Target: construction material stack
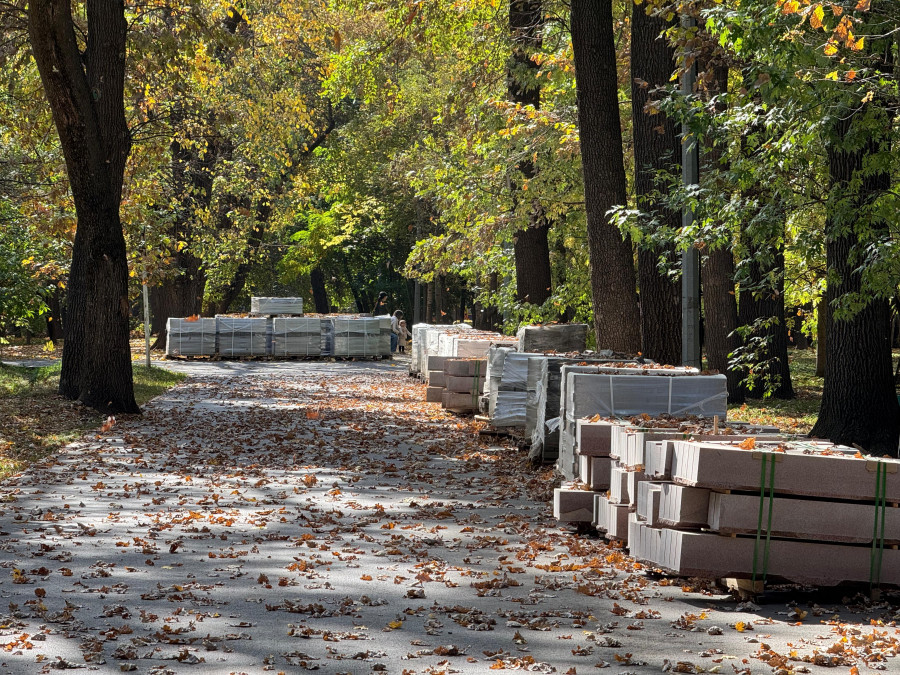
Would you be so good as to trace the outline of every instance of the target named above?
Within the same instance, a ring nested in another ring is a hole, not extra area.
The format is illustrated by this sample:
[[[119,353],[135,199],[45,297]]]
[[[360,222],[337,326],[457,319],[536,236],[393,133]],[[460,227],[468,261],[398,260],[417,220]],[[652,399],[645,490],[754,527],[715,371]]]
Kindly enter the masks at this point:
[[[426,402],[430,402],[443,403],[443,395],[446,390],[446,375],[444,371],[446,361],[448,357],[432,355],[425,357]]]
[[[272,316],[277,315],[287,315],[298,316],[303,314],[303,302],[302,298],[290,297],[292,298],[270,297],[251,297],[251,314],[258,315]]]
[[[334,317],[333,322],[333,350],[331,354],[336,357],[370,357],[390,355],[390,317]]]
[[[596,415],[603,417],[627,417],[644,414],[653,416],[665,414],[675,417],[699,415],[711,420],[716,416],[724,422],[727,411],[727,383],[724,375],[701,375],[696,368],[664,366],[653,364],[629,364],[623,363],[597,366],[563,365],[560,374],[560,432],[558,468],[566,479],[573,480],[578,467],[576,426],[577,420]]]
[[[167,333],[166,356],[177,357],[213,356],[216,351],[216,318],[189,317],[187,318],[169,318],[167,322]]]
[[[320,356],[322,352],[322,319],[315,317],[275,317],[272,323],[273,338],[271,353],[277,357]]]
[[[474,413],[479,411],[479,402],[484,386],[487,363],[486,359],[447,358],[444,364],[444,378],[445,388],[442,394],[442,407],[457,413]]]
[[[643,514],[648,511],[654,514],[649,522],[656,522],[659,503],[658,483],[670,480],[672,446],[674,442],[690,438],[747,440],[749,434],[766,434],[760,438],[779,439],[774,428],[735,423],[730,426],[720,425],[717,419],[711,420],[695,416],[676,418],[666,415],[655,417],[644,415],[629,419],[597,417],[576,420],[576,441],[577,453],[573,480],[564,483],[555,496],[556,516],[563,522],[590,522],[610,539],[628,541],[628,513]],[[649,490],[649,496],[642,495]]]
[[[561,388],[561,370],[564,365],[597,365],[614,363],[627,364],[635,367],[637,363],[624,355],[606,350],[584,354],[548,354],[529,358],[528,377],[529,394],[526,413],[529,421],[533,420],[532,424],[526,426],[526,433],[530,436],[531,442],[529,456],[533,463],[551,463],[556,461],[559,454]]]
[[[547,325],[534,325],[521,327],[517,332],[517,348],[519,352],[526,352],[539,353],[546,352],[567,353],[571,352],[580,353],[585,351],[588,328],[587,324],[549,324]]]
[[[267,352],[267,319],[262,317],[241,317],[219,316],[215,318],[218,337],[218,352],[220,356],[228,358],[232,357],[265,356]]]
[[[646,496],[629,519],[629,543],[633,556],[665,570],[684,576],[749,579],[758,583],[769,577],[828,587],[843,582],[900,584],[900,478],[900,460],[866,457],[853,448],[817,441],[787,441],[757,437],[731,441],[720,439],[671,441],[668,481],[660,484],[657,517],[641,519],[638,514],[653,509]]]

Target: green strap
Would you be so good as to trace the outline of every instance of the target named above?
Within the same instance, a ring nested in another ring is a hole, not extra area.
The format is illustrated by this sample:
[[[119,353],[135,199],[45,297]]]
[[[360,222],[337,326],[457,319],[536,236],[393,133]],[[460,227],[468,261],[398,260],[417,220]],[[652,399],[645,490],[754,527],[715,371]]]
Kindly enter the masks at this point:
[[[760,494],[757,533],[754,545],[752,572],[752,581],[755,583],[760,572],[762,581],[766,581],[769,559],[771,534],[773,518],[774,502],[775,456],[768,452],[761,452]],[[760,542],[762,538],[763,526],[763,516],[766,499],[766,492],[768,482],[768,516],[763,553],[762,570],[758,569]],[[768,465],[769,472],[767,477],[766,470]]]
[[[887,466],[884,462],[877,461],[876,467],[875,513],[872,546],[870,561],[870,588],[880,585],[885,536],[886,500],[886,488]]]

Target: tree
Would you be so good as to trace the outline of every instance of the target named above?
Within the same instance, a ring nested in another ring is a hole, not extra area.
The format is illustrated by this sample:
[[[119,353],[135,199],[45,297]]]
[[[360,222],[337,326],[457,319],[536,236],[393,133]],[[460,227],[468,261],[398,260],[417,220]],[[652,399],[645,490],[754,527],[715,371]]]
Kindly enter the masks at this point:
[[[59,393],[105,412],[141,412],[134,398],[129,335],[128,268],[125,241],[119,212],[121,201],[125,166],[131,147],[131,135],[125,118],[124,93],[127,25],[123,0],[89,0],[86,4],[87,26],[83,46],[79,42],[69,0],[32,0],[28,6],[28,30],[32,51],[55,122],[67,168],[78,221],[68,285],[67,316]]]
[[[615,47],[612,16],[612,0],[572,0],[570,17],[578,103],[578,114],[591,271],[592,302],[598,347],[633,353],[640,350],[640,318],[636,295],[632,248],[630,238],[622,235],[610,219],[609,212],[614,206],[626,204],[627,196],[619,110]]]
[[[638,279],[641,316],[642,351],[647,356],[661,363],[674,364],[681,363],[681,288],[678,276],[667,273],[668,265],[675,257],[674,245],[661,243],[654,236],[656,230],[675,230],[681,226],[681,214],[654,198],[662,184],[659,173],[676,173],[681,157],[680,130],[673,117],[660,112],[653,104],[666,95],[666,89],[676,68],[674,49],[662,33],[671,25],[647,3],[634,2],[632,9],[631,36],[631,80],[634,163],[634,190],[638,209],[650,220],[647,237],[637,245]]]
[[[511,102],[524,106],[540,107],[540,86],[535,76],[538,66],[531,58],[533,53],[540,50],[543,25],[542,0],[509,0],[509,19],[511,38],[513,47],[508,74],[508,89]],[[529,198],[526,191],[518,190],[513,199],[533,202],[528,225],[516,232],[514,240],[517,300],[541,306],[551,295],[552,280],[548,234],[550,224],[539,203]],[[529,158],[523,158],[517,167],[523,181],[531,181],[535,176],[536,170],[534,162]]]

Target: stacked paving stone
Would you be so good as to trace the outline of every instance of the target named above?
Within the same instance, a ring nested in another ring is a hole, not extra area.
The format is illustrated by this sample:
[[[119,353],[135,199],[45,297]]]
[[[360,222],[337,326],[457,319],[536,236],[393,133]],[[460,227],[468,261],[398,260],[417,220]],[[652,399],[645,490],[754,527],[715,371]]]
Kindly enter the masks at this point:
[[[217,316],[215,320],[218,339],[218,354],[224,357],[263,356],[267,355],[267,319],[262,317],[241,317]]]
[[[562,355],[549,354],[535,357],[529,360],[528,386],[533,386],[526,407],[526,416],[534,423],[526,427],[526,433],[530,433],[531,445],[528,456],[535,463],[551,463],[556,461],[559,455],[561,384],[561,370],[564,365],[596,365],[614,363],[636,363],[623,355],[607,351],[593,353]]]
[[[550,324],[546,325],[534,325],[521,327],[517,332],[517,346],[519,352],[542,353],[546,352],[567,353],[571,352],[580,353],[585,351],[588,328],[587,324]]]
[[[694,416],[683,418],[641,416],[630,419],[602,418],[598,415],[591,418],[578,419],[576,424],[577,450],[574,476],[555,493],[556,517],[563,522],[590,522],[613,539],[627,540],[628,513],[637,509],[637,497],[642,483],[653,480],[669,479],[672,442],[693,437],[721,439],[747,439],[747,433],[775,433],[775,428],[733,423],[720,429],[717,419],[708,420]]]
[[[251,314],[262,315],[303,315],[303,298],[261,297],[251,297]]]
[[[487,364],[486,359],[473,359],[438,356],[429,356],[427,359],[428,369],[427,373],[426,402],[440,402],[443,408],[459,413],[476,413],[479,409],[479,402],[484,386]]]
[[[724,421],[727,411],[727,383],[724,375],[702,375],[695,368],[623,363],[597,366],[563,365],[560,372],[560,432],[558,468],[566,479],[573,480],[577,467],[577,420],[594,415],[606,417],[626,417],[643,414],[654,415],[666,414],[678,417],[700,414],[710,420],[717,416]]]
[[[631,552],[640,559],[680,575],[763,579],[767,576],[816,585],[834,585],[841,582],[900,583],[900,508],[900,460],[865,457],[855,449],[820,441],[781,441],[771,438],[758,437],[741,441],[720,439],[677,440],[671,443],[667,481],[660,484],[658,513],[655,520],[632,517],[628,525]],[[665,475],[665,466],[654,470]]]
[[[275,317],[272,323],[272,346],[271,353],[275,356],[320,356],[322,352],[322,325],[323,319],[316,317]]]
[[[390,342],[391,324],[390,317],[359,317],[334,317],[333,322],[333,350],[331,354],[336,357],[359,357],[390,356]]]
[[[191,318],[169,318],[167,322],[167,334],[166,355],[171,357],[194,356],[213,356],[216,351],[216,318],[209,318],[193,317]]]

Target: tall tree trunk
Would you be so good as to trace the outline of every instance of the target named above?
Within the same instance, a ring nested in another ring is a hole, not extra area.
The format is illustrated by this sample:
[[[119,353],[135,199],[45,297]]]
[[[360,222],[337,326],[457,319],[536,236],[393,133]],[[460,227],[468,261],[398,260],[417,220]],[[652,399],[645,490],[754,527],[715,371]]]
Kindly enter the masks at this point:
[[[726,375],[729,403],[742,403],[745,398],[745,391],[741,381],[741,373],[738,369],[729,367],[730,356],[742,343],[736,331],[739,325],[736,296],[734,256],[732,242],[728,241],[712,247],[703,257],[701,272],[704,315],[704,343],[710,368]],[[716,173],[722,170],[723,148],[713,142],[705,145],[701,170],[701,182],[705,184],[717,184]],[[709,95],[716,96],[726,93],[728,82],[728,68],[723,66],[712,66],[712,79],[708,89]],[[717,103],[717,112],[724,113],[726,106]]]
[[[850,319],[837,319],[834,315],[835,303],[848,294],[859,293],[863,287],[859,270],[867,245],[890,236],[888,224],[858,216],[867,202],[891,188],[889,171],[863,173],[867,158],[888,149],[888,120],[883,121],[885,128],[881,134],[867,130],[862,143],[853,135],[863,133],[854,127],[868,110],[866,105],[861,110],[837,119],[835,133],[836,139],[828,148],[831,200],[826,225],[826,257],[829,276],[826,299],[832,311],[828,311],[824,388],[818,419],[810,435],[846,444],[854,443],[874,454],[898,455],[898,437],[900,433],[900,411],[894,385],[890,339],[890,309],[887,299],[874,299]]]
[[[630,238],[623,237],[606,214],[613,206],[625,204],[627,197],[619,109],[615,50],[612,14],[612,0],[571,0],[571,28],[576,74],[577,99],[591,273],[592,300],[598,348],[634,353],[641,349],[640,316],[637,302],[635,273]]]
[[[513,47],[508,70],[508,96],[513,103],[532,106],[537,110],[540,106],[540,86],[536,78],[537,64],[531,60],[531,55],[541,49],[544,23],[542,0],[509,0],[509,12],[510,32]],[[552,280],[548,238],[550,223],[538,202],[531,202],[528,227],[516,231],[514,243],[517,300],[541,306],[552,293]],[[531,180],[536,174],[534,163],[528,158],[519,163],[518,169],[524,181]],[[513,198],[516,202],[525,197],[525,193],[514,187],[515,193]]]
[[[705,314],[705,342],[708,362],[710,368],[726,375],[729,403],[742,403],[746,394],[742,385],[740,371],[729,367],[729,357],[740,345],[740,337],[736,332],[738,325],[738,316],[735,298],[734,267],[733,251],[731,247],[720,247],[709,252],[703,260],[702,271],[703,294]]]
[[[825,366],[827,357],[828,315],[830,314],[827,299],[824,295],[819,301],[817,307],[816,349],[816,358],[815,377],[824,377],[825,373]]]
[[[631,48],[632,103],[635,187],[638,208],[643,212],[652,214],[660,226],[675,231],[681,227],[681,214],[658,203],[652,196],[657,189],[656,176],[659,171],[677,172],[681,157],[681,140],[675,120],[663,114],[651,114],[646,105],[654,99],[659,99],[667,86],[675,69],[675,52],[661,33],[671,25],[661,17],[648,14],[648,3],[632,5]],[[682,361],[681,308],[681,286],[679,278],[672,278],[659,270],[659,256],[675,257],[674,247],[660,248],[650,244],[642,244],[637,251],[643,354],[661,363],[678,364]]]
[[[330,313],[330,304],[328,298],[324,274],[320,267],[316,267],[311,270],[310,275],[315,312],[321,314],[326,314]]]
[[[68,284],[65,338],[59,393],[105,412],[141,412],[134,398],[129,335],[128,269],[124,236],[119,214],[126,161],[132,145],[124,110],[124,88],[127,26],[123,0],[87,1],[87,33],[84,52],[79,49],[69,0],[31,0],[28,5],[28,28],[31,48],[61,142],[78,220]]]
[[[516,283],[517,301],[538,305],[542,305],[552,293],[552,281],[550,267],[550,259],[548,238],[549,224],[542,225],[531,225],[527,229],[516,231],[514,249],[516,272]]]
[[[739,323],[743,326],[759,326],[749,333],[747,339],[760,338],[765,340],[767,345],[760,357],[765,360],[765,373],[774,386],[770,394],[779,399],[790,399],[794,397],[788,358],[788,338],[785,320],[784,295],[784,245],[782,241],[768,243],[748,242],[747,246],[746,273],[739,299]],[[764,378],[757,378],[746,387],[746,395],[752,398],[761,398],[765,393],[766,383]],[[775,253],[771,265],[764,265],[758,261],[765,258],[764,247]]]
[[[445,290],[446,278],[442,275],[435,275],[434,286],[434,315],[435,323],[442,324],[447,323],[445,307]]]
[[[426,288],[425,322],[429,324],[435,324],[435,319],[434,304],[435,290],[434,292],[436,281],[427,283]]]

